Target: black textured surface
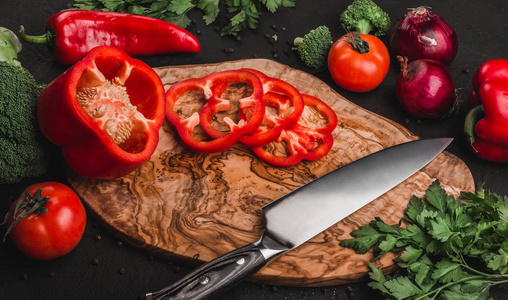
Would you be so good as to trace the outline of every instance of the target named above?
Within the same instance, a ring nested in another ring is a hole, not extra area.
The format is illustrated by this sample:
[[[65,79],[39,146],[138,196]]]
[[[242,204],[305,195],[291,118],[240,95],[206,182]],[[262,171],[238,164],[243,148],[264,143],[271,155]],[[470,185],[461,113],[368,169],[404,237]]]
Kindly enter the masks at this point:
[[[98,225],[90,216],[85,233],[79,245],[67,256],[51,261],[34,261],[21,254],[9,240],[0,246],[0,299],[138,299],[147,292],[157,290],[174,282],[191,270],[191,266],[170,262],[147,255],[119,242],[115,237]],[[459,50],[456,59],[448,66],[463,102],[457,113],[447,118],[438,120],[420,120],[410,117],[401,110],[394,97],[394,88],[399,69],[394,65],[380,87],[370,93],[353,93],[343,90],[334,83],[328,73],[315,74],[338,92],[358,105],[382,116],[404,125],[414,134],[424,138],[450,136],[456,138],[448,150],[464,161],[471,170],[476,182],[484,181],[486,187],[498,193],[508,195],[508,166],[478,160],[468,149],[462,134],[462,127],[466,111],[465,100],[471,88],[471,80],[474,72],[484,61],[494,58],[508,59],[508,25],[505,20],[508,13],[508,4],[505,0],[473,1],[425,1],[379,0],[379,4],[392,17],[392,24],[405,13],[406,8],[426,5],[445,18],[456,29],[459,40]],[[207,27],[202,20],[200,11],[190,14],[197,22],[188,28],[202,43],[202,51],[198,54],[175,54],[140,58],[152,67],[187,64],[202,64],[256,57],[270,58],[298,69],[309,71],[299,60],[287,42],[320,25],[328,25],[335,40],[344,33],[338,26],[338,17],[350,1],[310,0],[297,0],[297,8],[284,8],[273,14],[263,10],[258,29],[241,33],[241,41],[231,37],[222,37],[214,30],[214,26],[225,26],[227,16],[223,8],[215,24]],[[352,289],[355,299],[374,299],[381,298],[377,293],[369,289],[366,282],[328,287],[308,288],[280,287],[244,282],[219,299],[351,299],[348,290]],[[51,15],[65,8],[71,0],[3,0],[1,6],[0,25],[15,31],[19,25],[24,25],[28,34],[42,34],[47,20]],[[24,48],[19,57],[23,65],[42,83],[48,83],[68,68],[55,62],[45,46],[23,43]],[[60,153],[55,149],[52,170],[42,177],[7,186],[1,186],[0,215],[4,216],[10,203],[20,194],[24,187],[32,183],[51,180],[64,181],[61,169]],[[506,290],[494,289],[492,293],[494,299],[508,299]],[[272,44],[265,38],[266,34],[278,36],[277,41]],[[224,48],[232,48],[235,52],[225,53]],[[3,237],[6,227],[1,227],[0,233]],[[274,51],[279,54],[277,59],[273,57]],[[388,44],[388,36],[381,39]]]

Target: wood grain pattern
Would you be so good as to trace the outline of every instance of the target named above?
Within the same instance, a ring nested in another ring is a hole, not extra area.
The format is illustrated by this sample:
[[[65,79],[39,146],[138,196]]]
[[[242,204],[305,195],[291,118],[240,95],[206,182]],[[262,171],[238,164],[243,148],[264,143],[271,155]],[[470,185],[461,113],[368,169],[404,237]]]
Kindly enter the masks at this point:
[[[170,66],[156,69],[166,87],[186,78],[201,77],[213,72],[247,67],[257,69],[268,75],[288,81],[304,93],[318,97],[328,103],[337,113],[339,120],[334,136],[334,146],[327,156],[315,162],[306,161],[292,167],[284,168],[273,167],[260,161],[245,147],[239,144],[226,152],[210,154],[192,153],[183,147],[175,131],[165,122],[160,131],[160,143],[152,158],[135,171],[120,179],[107,181],[87,179],[69,171],[68,180],[95,216],[124,241],[149,253],[194,264],[200,264],[256,240],[261,236],[265,222],[261,207],[292,190],[330,171],[381,149],[417,138],[402,126],[353,104],[316,77],[270,60],[250,59],[209,65]],[[429,184],[438,178],[448,192],[456,196],[462,191],[474,191],[474,182],[471,173],[463,161],[445,151],[429,165],[395,188],[304,244],[280,257],[254,275],[250,280],[264,283],[291,286],[321,286],[341,284],[364,279],[368,270],[367,265],[373,254],[360,255],[339,246],[341,239],[350,238],[350,232],[378,216],[389,223],[397,223],[403,215],[403,211],[412,195],[422,196]],[[376,263],[387,271],[395,269],[392,255],[387,255]]]

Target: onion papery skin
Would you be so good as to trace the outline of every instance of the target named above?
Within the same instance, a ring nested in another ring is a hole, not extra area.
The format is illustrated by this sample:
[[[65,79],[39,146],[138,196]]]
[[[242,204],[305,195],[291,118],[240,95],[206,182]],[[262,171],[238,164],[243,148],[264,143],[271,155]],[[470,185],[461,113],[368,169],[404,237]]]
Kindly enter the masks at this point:
[[[425,7],[418,7],[407,12],[395,25],[390,38],[390,52],[395,57],[400,56],[404,56],[408,58],[409,62],[419,59],[430,59],[438,61],[445,65],[449,64],[456,57],[458,49],[458,38],[456,33],[452,26],[443,18]]]
[[[444,117],[452,111],[456,100],[453,80],[450,73],[444,65],[436,61],[427,59],[420,59],[412,62],[408,65],[406,70],[400,73],[397,80],[395,93],[398,100],[404,110],[415,117],[428,119]]]

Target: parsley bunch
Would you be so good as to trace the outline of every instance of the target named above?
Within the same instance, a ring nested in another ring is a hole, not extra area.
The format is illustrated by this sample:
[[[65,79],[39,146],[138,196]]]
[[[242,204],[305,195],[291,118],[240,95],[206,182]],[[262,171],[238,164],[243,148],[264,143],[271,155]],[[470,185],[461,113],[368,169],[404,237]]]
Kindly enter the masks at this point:
[[[378,290],[388,299],[491,299],[489,292],[492,286],[497,285],[508,289],[508,198],[492,193],[480,186],[475,193],[461,192],[459,201],[447,194],[437,180],[431,184],[426,192],[424,200],[414,196],[410,200],[403,218],[408,224],[405,228],[401,227],[402,221],[395,225],[388,225],[377,217],[367,225],[351,233],[353,239],[343,240],[340,245],[353,249],[358,253],[366,253],[372,246],[376,259],[388,252],[401,252],[396,261],[401,268],[391,276],[386,276],[373,263],[369,264],[371,270],[369,274],[373,282],[368,283],[370,287]]]
[[[208,26],[215,21],[220,11],[220,0],[74,0],[74,2],[68,5],[69,8],[89,10],[114,11],[147,16],[164,20],[172,23],[185,29],[192,22],[186,14],[191,10],[196,9],[201,10],[203,14],[203,19]],[[273,13],[277,11],[280,7],[295,7],[295,0],[225,0],[225,6],[229,14],[234,14],[229,24],[222,29],[221,35],[231,35],[235,36],[241,31],[245,29],[256,29],[260,15],[259,9],[263,8]]]

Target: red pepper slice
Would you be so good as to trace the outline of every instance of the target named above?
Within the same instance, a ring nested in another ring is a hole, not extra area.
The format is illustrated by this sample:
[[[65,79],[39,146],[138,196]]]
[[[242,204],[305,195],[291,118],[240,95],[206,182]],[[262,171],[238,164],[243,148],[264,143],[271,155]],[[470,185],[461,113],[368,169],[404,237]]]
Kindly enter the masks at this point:
[[[201,78],[194,78],[181,81],[171,86],[166,93],[166,116],[168,120],[177,130],[182,140],[192,151],[204,153],[221,152],[231,147],[235,144],[245,135],[258,127],[261,123],[263,119],[265,107],[262,99],[263,91],[262,85],[260,79],[251,72],[236,70],[227,71],[217,72]],[[225,125],[229,128],[227,132],[223,132],[214,128],[212,123],[214,118],[218,113],[230,110],[231,104],[229,100],[220,98],[224,90],[233,83],[245,83],[251,86],[253,90],[250,95],[239,100],[239,109],[244,111],[245,114],[248,109],[249,120],[240,120],[237,124],[229,117],[224,118]],[[206,102],[199,112],[194,112],[189,118],[181,118],[175,110],[175,104],[183,94],[193,91],[200,91],[204,93]],[[198,140],[194,132],[197,125],[201,125],[202,129],[207,133],[210,132],[215,133],[211,140]]]
[[[158,143],[158,133],[164,119],[164,87],[158,75],[147,65],[141,61],[130,57],[118,48],[106,46],[94,48],[88,55],[46,86],[39,98],[37,111],[39,126],[43,134],[52,142],[61,147],[66,161],[75,171],[86,177],[108,179],[121,177],[136,169],[153,154]]]
[[[297,123],[304,108],[304,102],[303,97],[295,87],[283,80],[276,78],[270,77],[259,71],[252,69],[244,68],[244,70],[254,73],[260,78],[263,85],[265,107],[271,107],[277,110],[275,115],[265,111],[263,123],[258,128],[241,139],[241,142],[250,147],[257,147],[266,145],[276,140],[281,133],[283,129],[291,127]],[[283,95],[287,97],[277,97],[274,93]]]
[[[266,162],[276,166],[284,167],[296,164],[302,160],[308,160],[312,161],[322,158],[329,152],[333,145],[333,140],[332,131],[337,127],[337,117],[333,109],[321,100],[315,97],[303,93],[304,105],[315,110],[326,120],[326,124],[320,127],[314,128],[305,125],[300,121],[290,128],[283,129],[276,142],[285,146],[287,156],[279,156],[273,153],[277,150],[269,148],[274,143],[261,147],[255,147],[251,149],[258,157]],[[285,96],[274,94],[278,97],[283,97]]]
[[[63,64],[73,64],[82,58],[92,49],[97,46],[114,46],[121,49],[131,56],[151,55],[181,52],[189,52],[196,53],[200,51],[200,45],[197,39],[188,31],[168,22],[153,18],[142,16],[122,13],[84,10],[65,10],[55,14],[47,21],[46,26],[47,34],[40,36],[29,36],[24,33],[24,29],[21,26],[19,34],[22,39],[28,42],[46,44],[52,48],[54,57],[57,61]]]

